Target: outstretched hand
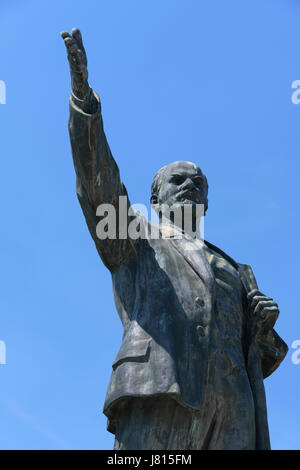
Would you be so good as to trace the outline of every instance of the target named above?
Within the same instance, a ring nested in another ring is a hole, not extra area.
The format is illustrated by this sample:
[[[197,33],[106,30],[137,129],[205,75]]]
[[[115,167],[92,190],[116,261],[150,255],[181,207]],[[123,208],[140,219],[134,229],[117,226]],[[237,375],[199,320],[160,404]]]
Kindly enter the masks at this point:
[[[74,28],[71,35],[66,31],[61,32],[61,37],[63,38],[67,51],[67,55],[70,67],[72,91],[75,96],[80,99],[84,99],[88,96],[90,89],[88,82],[87,58],[84,46],[83,45],[81,33],[78,28]]]

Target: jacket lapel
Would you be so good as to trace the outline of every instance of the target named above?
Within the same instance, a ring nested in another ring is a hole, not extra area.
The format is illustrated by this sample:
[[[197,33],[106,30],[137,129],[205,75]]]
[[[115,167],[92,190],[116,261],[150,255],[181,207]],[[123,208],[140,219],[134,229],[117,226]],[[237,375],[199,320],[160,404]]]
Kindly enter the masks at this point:
[[[169,238],[170,242],[177,251],[185,260],[192,268],[195,272],[206,285],[214,292],[215,282],[215,277],[211,267],[206,257],[204,252],[205,246],[202,240],[195,240],[188,236],[184,234],[181,239]]]

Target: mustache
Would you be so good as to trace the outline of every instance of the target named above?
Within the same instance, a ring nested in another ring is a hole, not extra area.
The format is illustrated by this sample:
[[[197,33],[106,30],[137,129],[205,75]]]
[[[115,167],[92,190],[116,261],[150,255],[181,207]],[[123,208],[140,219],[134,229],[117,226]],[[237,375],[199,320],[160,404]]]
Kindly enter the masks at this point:
[[[180,200],[186,198],[184,197],[191,198],[192,198],[193,201],[201,203],[200,202],[200,195],[199,195],[197,190],[195,189],[187,189],[180,191],[176,196],[176,200]]]

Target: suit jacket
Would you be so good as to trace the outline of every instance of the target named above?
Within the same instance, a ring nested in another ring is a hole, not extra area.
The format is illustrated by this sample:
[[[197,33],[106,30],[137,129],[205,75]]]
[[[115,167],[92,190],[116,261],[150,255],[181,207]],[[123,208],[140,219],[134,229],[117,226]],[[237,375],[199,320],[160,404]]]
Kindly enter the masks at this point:
[[[214,274],[201,249],[195,248],[193,240],[186,237],[182,240],[164,239],[133,239],[100,240],[96,234],[97,217],[96,210],[100,203],[110,203],[114,205],[118,214],[118,198],[128,194],[120,178],[118,168],[112,156],[104,133],[99,99],[95,93],[95,111],[89,114],[81,110],[73,96],[70,101],[70,113],[69,128],[72,151],[77,180],[77,194],[90,231],[101,259],[111,272],[115,304],[124,328],[122,345],[112,366],[113,370],[105,401],[104,412],[109,417],[109,429],[114,433],[117,405],[127,397],[141,397],[162,394],[170,395],[185,406],[200,408],[203,399],[206,371],[211,352],[209,347],[211,332],[214,328],[215,286]],[[246,334],[245,364],[249,377],[257,413],[257,448],[270,448],[269,440],[263,380],[277,368],[287,352],[287,347],[273,330],[268,336],[258,341],[253,334],[251,319]],[[237,263],[215,246],[205,243],[226,258],[238,271],[246,292],[252,289],[255,282],[251,268]],[[149,223],[141,218],[141,224]]]

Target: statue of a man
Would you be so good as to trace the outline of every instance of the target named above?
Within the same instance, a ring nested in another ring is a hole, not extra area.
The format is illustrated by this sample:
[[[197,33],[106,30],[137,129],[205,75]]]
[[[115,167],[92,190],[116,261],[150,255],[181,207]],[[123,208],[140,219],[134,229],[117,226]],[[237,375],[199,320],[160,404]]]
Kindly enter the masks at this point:
[[[96,228],[99,218],[95,215],[99,204],[111,203],[119,216],[119,196],[127,196],[126,189],[120,179],[118,167],[112,155],[103,130],[100,101],[88,84],[87,60],[80,31],[73,28],[71,36],[67,31],[62,34],[67,50],[71,74],[72,89],[69,126],[71,145],[77,179],[77,194],[90,232],[102,261],[111,272],[115,302],[124,330],[122,345],[115,360],[103,411],[108,418],[108,430],[115,434],[115,449],[139,450],[144,449],[180,450],[207,449],[270,449],[263,379],[271,374],[280,364],[287,352],[287,346],[273,329],[279,313],[278,306],[273,300],[259,291],[250,266],[239,264],[218,248],[198,237],[194,238],[181,227],[182,237],[134,238],[129,236],[105,239],[97,237]],[[151,204],[169,207],[175,203],[183,208],[187,205],[203,204],[206,212],[208,187],[206,178],[198,166],[190,162],[180,161],[163,167],[155,176],[152,186]],[[193,224],[198,223],[193,210]]]

